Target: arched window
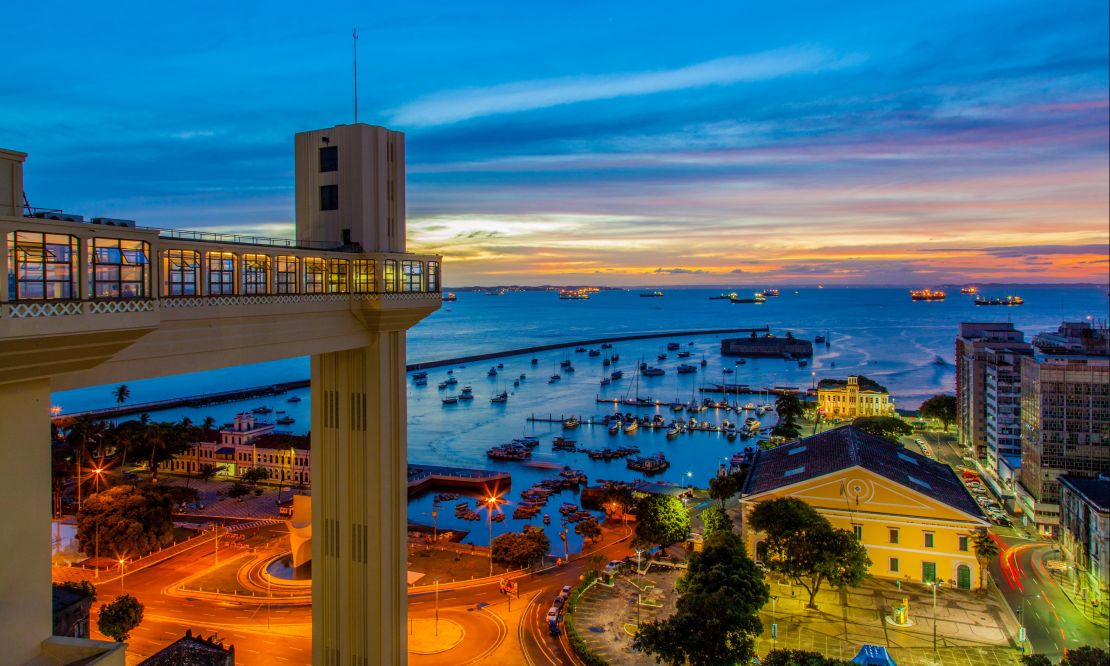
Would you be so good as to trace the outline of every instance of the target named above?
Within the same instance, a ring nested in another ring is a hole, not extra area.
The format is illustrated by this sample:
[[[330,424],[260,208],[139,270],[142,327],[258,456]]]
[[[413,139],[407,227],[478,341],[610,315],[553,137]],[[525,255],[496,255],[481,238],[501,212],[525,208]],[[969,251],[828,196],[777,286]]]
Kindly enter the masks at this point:
[[[270,258],[266,255],[256,254],[247,254],[242,257],[243,293],[256,295],[269,293]]]
[[[305,293],[324,293],[326,290],[326,263],[324,259],[310,257],[304,259],[304,263]]]
[[[149,244],[143,241],[103,238],[93,238],[90,244],[89,253],[90,292],[93,298],[146,298],[149,294]]]
[[[163,275],[165,295],[170,296],[193,296],[200,294],[200,257],[199,252],[190,250],[165,250],[163,254]]]
[[[219,295],[235,295],[235,269],[236,257],[234,253],[226,252],[208,252],[207,260],[208,295],[214,296]]]
[[[291,294],[298,293],[298,282],[297,278],[298,258],[295,256],[277,256],[275,260],[276,293],[281,294]]]
[[[328,263],[329,267],[328,278],[328,293],[348,293],[349,289],[349,283],[350,261],[343,259],[331,259]]]
[[[375,289],[376,275],[375,277],[376,265],[376,261],[372,259],[358,259],[353,261],[352,284],[352,291],[355,293],[373,293]]]
[[[75,236],[20,231],[8,233],[8,276],[11,299],[16,300],[66,300],[79,298],[77,282],[79,249],[78,240]]]

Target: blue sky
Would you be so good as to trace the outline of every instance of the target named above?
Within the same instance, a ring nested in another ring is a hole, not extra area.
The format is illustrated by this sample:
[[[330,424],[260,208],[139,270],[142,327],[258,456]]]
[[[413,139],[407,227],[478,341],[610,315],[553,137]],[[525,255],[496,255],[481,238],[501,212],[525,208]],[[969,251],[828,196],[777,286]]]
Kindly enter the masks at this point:
[[[14,57],[0,83],[0,146],[29,152],[26,189],[33,205],[140,220],[145,225],[292,234],[292,136],[295,131],[351,122],[351,28],[359,27],[360,120],[406,131],[408,141],[410,245],[448,255],[447,284],[578,282],[649,284],[812,282],[930,284],[946,281],[1106,281],[1110,206],[1107,2],[662,3],[642,2],[334,4],[246,3],[131,4],[19,3],[0,32]]]

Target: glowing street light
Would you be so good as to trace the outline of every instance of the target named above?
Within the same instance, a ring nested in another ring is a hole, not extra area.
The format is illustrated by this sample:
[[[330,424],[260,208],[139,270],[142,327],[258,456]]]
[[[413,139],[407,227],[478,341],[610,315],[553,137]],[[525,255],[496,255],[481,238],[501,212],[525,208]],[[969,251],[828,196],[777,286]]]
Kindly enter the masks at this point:
[[[935,579],[928,584],[932,588],[933,606],[933,644],[934,658],[937,654],[937,626],[936,603],[936,599],[937,589],[943,585],[943,580]]]
[[[493,566],[492,543],[493,538],[492,531],[492,519],[493,513],[498,507],[501,500],[495,496],[491,495],[481,501],[487,505],[487,520],[489,528],[489,575],[493,576]]]
[[[120,567],[121,595],[124,591],[125,558],[120,558],[118,561]]]

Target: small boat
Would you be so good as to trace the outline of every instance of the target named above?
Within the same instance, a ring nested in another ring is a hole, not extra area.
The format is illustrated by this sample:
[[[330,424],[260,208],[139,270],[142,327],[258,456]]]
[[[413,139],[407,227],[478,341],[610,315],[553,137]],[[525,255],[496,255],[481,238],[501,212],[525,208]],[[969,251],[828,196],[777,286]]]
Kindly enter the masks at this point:
[[[447,396],[441,399],[444,405],[451,405],[459,403],[459,398],[456,396]]]
[[[497,376],[498,374],[498,370],[494,367],[492,367],[488,370],[487,375],[490,376]]]
[[[519,376],[519,380],[522,381],[526,379],[526,375],[525,373],[521,373]]]
[[[826,341],[825,336],[821,335],[817,335],[814,339],[814,343],[818,344],[822,344]]]
[[[603,343],[601,346],[602,349],[610,349],[614,346],[610,343]]]
[[[426,378],[422,378],[414,380],[414,385],[419,386],[427,386],[428,382]]]
[[[697,366],[692,365],[688,364],[680,364],[677,368],[678,374],[685,374],[696,373],[698,369]]]
[[[600,350],[596,349],[590,349],[588,353],[588,357],[597,357],[601,354]]]
[[[615,362],[619,362],[620,358],[619,354],[614,354],[610,356],[610,360],[615,363]]]
[[[514,380],[513,385],[515,387],[519,387],[519,380]]]
[[[283,417],[276,419],[276,423],[282,425],[289,425],[294,423],[295,419],[290,416],[283,416]]]
[[[727,368],[722,368],[722,373],[725,374],[733,374],[734,372],[733,368],[729,368],[725,367]]]
[[[644,369],[642,373],[644,377],[650,377],[661,376],[665,375],[665,371],[663,369],[654,367],[649,367]]]
[[[261,406],[255,408],[250,411],[255,414],[268,414],[273,412],[272,408],[265,406]]]
[[[664,293],[661,291],[644,291],[639,294],[641,298],[642,297],[652,297],[650,298],[659,297],[663,297]]]
[[[602,360],[603,367],[608,367],[611,365],[611,361],[608,357]]]
[[[675,422],[671,426],[666,433],[666,437],[671,440],[681,434],[684,428],[680,423]]]
[[[620,380],[623,376],[623,371],[617,370],[610,373],[610,378],[615,381],[616,380]]]
[[[576,440],[572,440],[557,436],[553,440],[553,450],[574,451],[576,448]]]
[[[684,350],[677,353],[677,357],[680,358],[687,358],[691,356],[691,352],[687,350]]]
[[[420,372],[412,373],[412,379],[416,380],[425,379],[427,378],[428,374],[425,370]]]
[[[573,365],[569,365],[564,368],[564,372],[571,373],[575,372],[575,369]]]
[[[584,353],[588,350],[584,347],[578,347],[573,350],[577,353]]]
[[[449,386],[448,382],[444,381],[439,383],[438,386],[439,389],[445,389]]]
[[[470,401],[474,399],[474,395],[471,393],[463,393],[458,396],[458,400],[463,401]]]
[[[707,361],[703,356],[703,358],[700,362],[700,366],[702,367],[706,367],[707,365]]]
[[[746,359],[739,359],[734,362],[735,365],[743,365],[747,363]]]
[[[292,403],[297,403],[302,401],[302,398],[298,396],[293,396],[289,398],[288,397],[287,402]]]
[[[502,363],[498,363],[496,367],[499,369],[499,370],[504,368],[504,364]]]
[[[506,391],[502,391],[501,393],[494,396],[490,399],[490,403],[506,403],[508,398],[508,394]]]
[[[549,385],[550,384],[557,382],[561,380],[561,375],[560,375],[556,373],[556,374],[551,375],[548,381]]]
[[[456,294],[452,292],[447,292],[442,296],[442,300],[446,302],[453,302],[457,300]]]
[[[564,429],[572,429],[577,427],[580,423],[579,419],[573,416],[568,418],[563,421],[562,425]]]
[[[639,428],[639,421],[636,419],[632,419],[628,424],[623,427],[623,432],[626,434],[631,434],[636,432]]]
[[[615,435],[619,433],[621,429],[622,423],[618,418],[610,425],[608,431],[610,435]]]
[[[446,384],[450,385],[454,385],[458,384],[458,380],[453,375],[446,380]]]
[[[680,344],[676,342],[669,342],[666,347],[668,351],[672,351],[680,349]]]
[[[607,377],[603,377],[600,381],[600,385],[602,386],[606,386],[610,384],[611,383],[611,379]]]
[[[538,364],[538,359],[533,357],[530,362],[532,366],[533,365],[534,366]]]
[[[529,436],[513,439],[512,443],[524,446],[530,448],[534,448],[538,446],[540,442],[539,437]]]
[[[284,414],[286,413],[285,410],[278,410],[274,413],[277,414]]]
[[[469,386],[466,386],[462,387],[461,392],[463,394],[469,394],[473,393],[473,387]]]
[[[564,359],[566,360],[560,361],[560,367],[564,368],[572,365],[572,361],[568,359]]]
[[[545,513],[543,516],[543,523],[546,525],[550,525],[551,521],[550,515]]]
[[[666,360],[668,357],[666,353],[659,353],[661,354],[657,355],[657,360]]]

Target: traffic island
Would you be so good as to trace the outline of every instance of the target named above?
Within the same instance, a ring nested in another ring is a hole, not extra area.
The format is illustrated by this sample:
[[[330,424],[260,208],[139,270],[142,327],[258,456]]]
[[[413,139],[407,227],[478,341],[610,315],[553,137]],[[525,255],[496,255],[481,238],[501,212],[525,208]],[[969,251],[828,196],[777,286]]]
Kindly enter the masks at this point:
[[[437,619],[431,618],[415,618],[410,620],[410,633],[408,637],[408,652],[421,655],[433,655],[448,651],[456,646],[463,640],[465,633],[462,626],[452,620],[444,618]]]

